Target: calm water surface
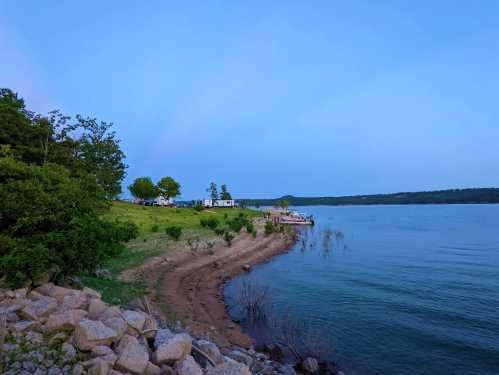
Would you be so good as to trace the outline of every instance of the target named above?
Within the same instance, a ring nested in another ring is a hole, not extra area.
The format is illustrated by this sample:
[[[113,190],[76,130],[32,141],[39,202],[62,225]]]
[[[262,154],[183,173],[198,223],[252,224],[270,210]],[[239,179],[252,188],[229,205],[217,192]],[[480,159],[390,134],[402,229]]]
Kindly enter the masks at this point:
[[[300,240],[289,253],[280,256],[231,282],[225,289],[227,301],[232,299],[243,279],[249,279],[269,286],[275,310],[301,317],[332,336],[335,350],[334,358],[349,374],[499,374],[499,205],[413,205],[409,206],[390,206],[298,207],[299,211],[314,215],[317,219],[315,227],[302,229]]]

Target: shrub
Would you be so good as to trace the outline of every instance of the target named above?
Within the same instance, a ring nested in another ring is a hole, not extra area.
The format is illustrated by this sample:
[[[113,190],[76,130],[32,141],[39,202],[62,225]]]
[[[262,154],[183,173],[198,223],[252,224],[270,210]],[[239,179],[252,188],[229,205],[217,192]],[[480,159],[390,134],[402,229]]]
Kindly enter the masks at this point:
[[[275,228],[274,229],[274,225],[271,221],[267,221],[265,225],[264,230],[265,236],[267,236],[273,233]]]
[[[153,226],[152,224],[151,231],[155,233],[159,231],[159,226],[158,224],[154,224]]]
[[[173,225],[174,226],[171,226],[167,227],[165,231],[167,235],[168,235],[177,242],[180,238],[182,233],[182,227]]]
[[[200,220],[200,224],[202,227],[209,228],[213,230],[217,227],[219,223],[217,219],[215,218],[201,218]]]
[[[197,202],[194,206],[194,210],[198,211],[199,212],[203,210],[204,208],[201,202]]]
[[[220,236],[224,235],[225,231],[223,228],[215,228],[214,230],[215,234],[219,235]]]
[[[42,166],[20,162],[9,157],[0,158],[0,210],[1,214],[0,229],[0,278],[4,275],[12,286],[18,286],[37,278],[55,265],[60,271],[60,276],[77,273],[91,272],[104,261],[124,250],[123,242],[137,236],[138,228],[131,222],[112,222],[101,218],[99,214],[106,206],[103,190],[98,186],[94,177],[84,174],[78,178],[72,176],[66,168],[53,164],[47,163]]]
[[[252,233],[254,230],[254,226],[252,222],[250,221],[249,220],[247,224],[246,222],[246,226],[245,226],[248,233]]]
[[[234,239],[234,235],[229,232],[230,231],[225,231],[224,235],[224,239],[228,247],[230,247],[232,244],[232,240]]]
[[[251,233],[254,239],[255,238],[257,237],[257,232],[254,228],[253,231]]]

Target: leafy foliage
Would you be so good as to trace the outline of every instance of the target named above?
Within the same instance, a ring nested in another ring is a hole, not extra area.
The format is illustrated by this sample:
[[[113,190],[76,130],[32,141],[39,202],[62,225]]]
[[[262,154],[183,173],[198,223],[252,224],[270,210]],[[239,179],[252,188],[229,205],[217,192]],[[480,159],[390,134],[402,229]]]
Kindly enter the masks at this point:
[[[158,182],[157,187],[160,195],[164,197],[166,199],[173,198],[179,195],[180,195],[180,184],[171,177],[164,177]]]
[[[172,226],[167,227],[165,231],[167,235],[168,235],[177,242],[180,238],[182,233],[182,227],[174,225]]]
[[[146,200],[156,198],[158,195],[158,188],[155,186],[150,177],[141,177],[134,180],[134,181],[128,188],[131,193],[135,198],[144,199]]]
[[[0,223],[0,275],[5,275],[12,284],[20,285],[29,279],[33,280],[56,264],[62,274],[79,273],[91,271],[106,259],[119,253],[123,248],[122,243],[136,236],[138,228],[132,223],[113,222],[100,218],[99,211],[107,207],[104,200],[105,192],[89,174],[79,178],[72,177],[67,169],[61,166],[49,163],[40,166],[27,164],[9,157],[0,158],[0,212],[2,212]]]
[[[221,187],[220,199],[225,200],[230,200],[232,199],[231,195],[228,191],[227,189],[227,185],[223,184]]]

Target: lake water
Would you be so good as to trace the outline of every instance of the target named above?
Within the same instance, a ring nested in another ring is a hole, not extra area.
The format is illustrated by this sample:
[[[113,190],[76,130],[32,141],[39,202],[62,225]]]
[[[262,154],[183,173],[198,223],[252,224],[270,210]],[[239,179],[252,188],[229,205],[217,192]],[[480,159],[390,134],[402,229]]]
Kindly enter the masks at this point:
[[[269,287],[274,311],[299,317],[317,329],[322,329],[325,337],[332,337],[335,361],[349,374],[499,374],[499,205],[409,205],[405,206],[329,206],[297,207],[299,211],[316,216],[316,226],[302,229],[299,241],[291,251],[255,268],[251,273],[234,279],[225,289],[226,298],[230,303],[244,279]]]

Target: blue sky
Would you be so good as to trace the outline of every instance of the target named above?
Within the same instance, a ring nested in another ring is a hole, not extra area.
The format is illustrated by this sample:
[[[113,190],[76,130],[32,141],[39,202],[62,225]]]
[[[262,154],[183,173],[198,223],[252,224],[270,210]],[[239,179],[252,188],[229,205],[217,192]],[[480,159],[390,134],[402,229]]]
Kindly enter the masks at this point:
[[[154,180],[169,174],[182,183],[184,199],[202,198],[210,181],[227,184],[236,197],[274,197],[286,194],[307,196],[376,193],[463,187],[499,186],[499,1],[200,1],[158,2],[118,1],[0,1],[0,86],[17,90],[32,109],[42,113],[58,108],[71,116],[79,113],[114,122],[130,166],[125,186],[135,177],[151,176]]]

